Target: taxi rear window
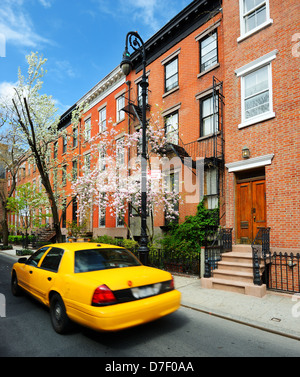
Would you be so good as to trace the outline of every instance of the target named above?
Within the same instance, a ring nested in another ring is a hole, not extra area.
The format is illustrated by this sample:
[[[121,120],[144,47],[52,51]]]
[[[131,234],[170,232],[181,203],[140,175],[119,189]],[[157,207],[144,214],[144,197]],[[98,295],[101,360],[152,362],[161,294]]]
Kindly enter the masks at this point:
[[[75,251],[75,273],[79,273],[93,271],[127,267],[136,266],[142,265],[136,258],[129,252],[125,249],[117,248],[102,248],[100,249],[95,249],[81,250]]]

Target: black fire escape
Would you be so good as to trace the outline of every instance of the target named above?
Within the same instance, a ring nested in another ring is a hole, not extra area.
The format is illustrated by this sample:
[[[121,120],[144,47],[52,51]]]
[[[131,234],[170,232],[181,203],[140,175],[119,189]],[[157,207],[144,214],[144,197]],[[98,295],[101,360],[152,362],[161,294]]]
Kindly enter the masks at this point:
[[[205,168],[216,168],[218,171],[217,194],[220,198],[220,192],[223,188],[224,153],[224,136],[223,132],[224,108],[223,82],[219,81],[216,77],[213,77],[213,85],[212,89],[213,103],[213,122],[214,128],[212,134],[200,138],[194,141],[185,144],[182,139],[178,136],[178,143],[167,142],[161,149],[161,154],[172,154],[178,156],[183,164],[188,167],[196,174],[197,159],[203,159]],[[127,104],[123,110],[133,119],[141,123],[142,115],[142,111],[139,105],[130,100],[129,97]]]

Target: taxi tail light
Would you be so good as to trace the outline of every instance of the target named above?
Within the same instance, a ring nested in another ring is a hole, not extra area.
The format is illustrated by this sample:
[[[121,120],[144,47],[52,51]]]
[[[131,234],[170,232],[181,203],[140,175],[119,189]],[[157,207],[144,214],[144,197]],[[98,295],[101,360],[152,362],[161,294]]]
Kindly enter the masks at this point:
[[[174,290],[175,288],[174,279],[172,275],[172,279],[170,281],[170,285],[169,286],[170,290]]]
[[[92,300],[92,305],[95,306],[108,305],[116,303],[117,301],[112,291],[105,285],[102,285],[95,289]]]

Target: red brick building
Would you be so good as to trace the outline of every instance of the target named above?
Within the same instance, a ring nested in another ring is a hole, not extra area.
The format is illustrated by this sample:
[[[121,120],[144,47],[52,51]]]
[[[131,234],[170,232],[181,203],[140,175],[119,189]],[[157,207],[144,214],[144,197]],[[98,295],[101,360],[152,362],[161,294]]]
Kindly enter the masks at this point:
[[[158,32],[145,42],[147,62],[147,76],[149,85],[147,118],[150,123],[156,113],[160,113],[160,126],[165,129],[170,148],[166,151],[169,157],[177,156],[179,163],[171,168],[169,175],[170,184],[177,182],[182,189],[183,203],[179,204],[180,222],[184,221],[186,215],[195,214],[197,205],[204,196],[207,208],[220,207],[220,225],[233,228],[234,243],[252,243],[259,226],[271,227],[271,246],[290,249],[300,249],[299,213],[300,207],[299,183],[300,179],[299,157],[300,137],[299,112],[300,99],[299,70],[300,55],[298,45],[300,4],[298,0],[289,0],[283,3],[276,0],[238,0],[214,1],[194,0]],[[137,53],[132,53],[134,69],[125,79],[118,67],[103,79],[62,116],[59,127],[66,130],[68,137],[57,141],[57,154],[66,171],[65,177],[73,176],[65,181],[61,171],[56,179],[63,184],[64,192],[60,199],[68,203],[72,198],[72,179],[83,174],[84,170],[98,164],[102,152],[97,149],[96,138],[92,143],[87,141],[115,123],[118,137],[122,137],[122,133],[138,129],[140,123],[138,113],[140,93],[141,67],[141,56]],[[95,236],[105,234],[120,237],[127,237],[127,228],[107,211],[99,214],[99,208],[95,202],[91,208],[88,229]],[[76,219],[77,204],[74,200],[64,211],[62,224],[63,232],[67,235],[66,222]],[[71,114],[75,107],[81,104],[88,106],[77,125],[71,124]],[[161,233],[166,221],[162,213],[154,219],[156,234]],[[131,222],[135,236],[139,236],[139,218],[125,218]],[[191,171],[190,185],[199,189],[191,192],[184,177],[184,171]],[[194,165],[186,166],[183,156],[191,156]],[[195,164],[199,160],[202,171],[196,175]],[[186,200],[190,193],[194,199]]]
[[[224,57],[225,64],[224,93],[226,99],[225,114],[225,139],[226,225],[234,229],[235,242],[240,243],[250,243],[256,235],[258,226],[266,226],[271,228],[271,247],[300,249],[300,224],[299,220],[300,208],[300,148],[300,84],[299,80],[300,66],[299,54],[295,50],[295,36],[299,29],[300,2],[296,0],[290,0],[283,3],[273,0],[244,1],[228,0],[223,3]],[[242,157],[243,149],[246,155]]]

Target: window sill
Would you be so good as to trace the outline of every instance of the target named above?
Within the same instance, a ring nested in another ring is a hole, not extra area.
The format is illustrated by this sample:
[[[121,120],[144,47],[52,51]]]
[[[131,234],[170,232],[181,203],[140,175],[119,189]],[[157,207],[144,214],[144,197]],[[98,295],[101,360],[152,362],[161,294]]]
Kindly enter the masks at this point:
[[[197,78],[201,78],[204,75],[219,67],[220,67],[220,63],[217,63],[206,70],[202,72],[197,75]]]
[[[239,129],[253,125],[267,120],[275,118],[276,114],[273,112],[270,112],[263,114],[259,116],[252,118],[238,125],[238,127]]]
[[[175,87],[162,95],[162,98],[164,98],[169,95],[177,91],[178,89],[179,91],[179,86],[177,86]]]
[[[200,142],[207,139],[212,138],[212,137],[220,135],[220,131],[217,131],[217,133],[213,133],[203,136],[202,136],[196,140],[198,141],[199,142]]]
[[[267,27],[273,24],[273,19],[268,19],[262,24],[250,31],[244,34],[237,38],[237,41],[238,43],[241,42],[254,34]]]

